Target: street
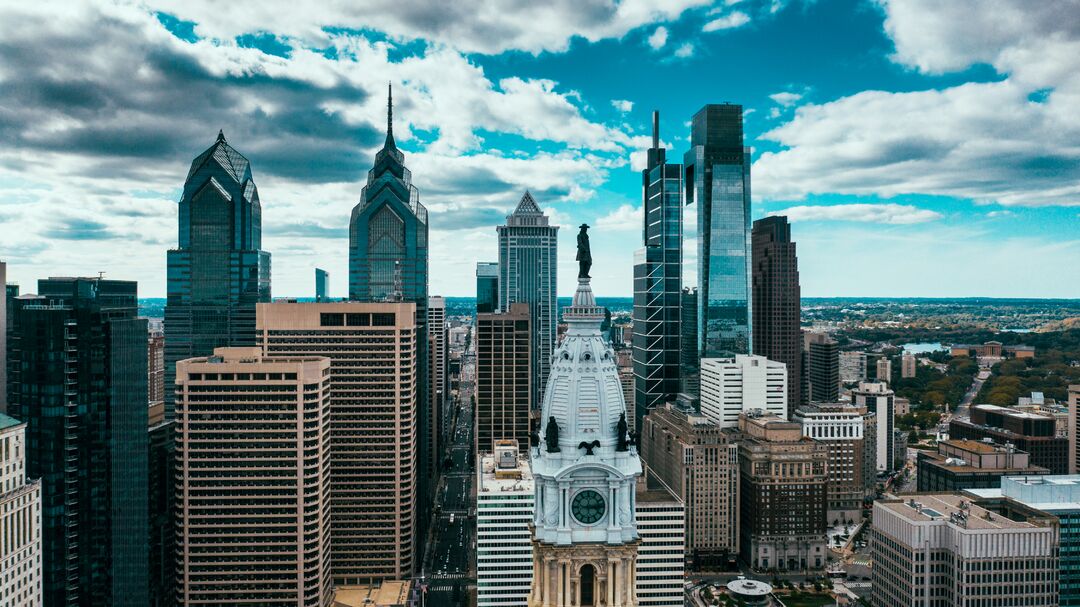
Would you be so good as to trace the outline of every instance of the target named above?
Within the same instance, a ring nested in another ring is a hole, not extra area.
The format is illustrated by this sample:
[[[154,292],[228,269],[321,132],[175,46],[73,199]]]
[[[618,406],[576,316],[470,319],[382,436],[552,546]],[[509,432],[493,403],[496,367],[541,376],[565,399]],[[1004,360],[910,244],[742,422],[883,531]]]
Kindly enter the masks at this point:
[[[432,532],[433,536],[424,563],[424,582],[429,586],[422,605],[434,607],[467,605],[468,588],[475,583],[475,553],[476,527],[474,507],[474,469],[470,456],[473,446],[473,415],[472,402],[474,363],[472,348],[463,356],[458,400],[450,407],[455,417],[447,446],[448,464],[444,468],[436,495],[436,519]]]

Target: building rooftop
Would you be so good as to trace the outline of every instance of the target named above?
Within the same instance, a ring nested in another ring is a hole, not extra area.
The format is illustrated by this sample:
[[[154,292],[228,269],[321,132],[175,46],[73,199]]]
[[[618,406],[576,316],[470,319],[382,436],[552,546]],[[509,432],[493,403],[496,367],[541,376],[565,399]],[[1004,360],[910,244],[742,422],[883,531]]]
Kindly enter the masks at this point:
[[[498,492],[521,491],[532,491],[533,477],[527,456],[521,453],[516,457],[517,466],[513,468],[496,468],[496,454],[486,454],[481,458],[479,475],[480,481],[477,490],[479,495]]]
[[[981,529],[985,530],[1033,528],[1037,525],[1024,521],[1016,521],[990,511],[973,503],[970,498],[956,494],[914,494],[901,499],[877,501],[877,505],[913,522],[929,522],[940,521],[968,529]]]
[[[3,413],[0,413],[0,430],[11,428],[25,423],[18,420]]]
[[[1052,420],[1053,418],[1045,415],[1041,415],[1011,408],[988,404],[977,404],[972,407],[989,412],[995,412],[1017,418],[1044,419]]]
[[[404,607],[408,602],[409,594],[411,590],[411,581],[385,581],[378,585],[366,585],[344,586],[337,587],[332,604],[333,607]]]

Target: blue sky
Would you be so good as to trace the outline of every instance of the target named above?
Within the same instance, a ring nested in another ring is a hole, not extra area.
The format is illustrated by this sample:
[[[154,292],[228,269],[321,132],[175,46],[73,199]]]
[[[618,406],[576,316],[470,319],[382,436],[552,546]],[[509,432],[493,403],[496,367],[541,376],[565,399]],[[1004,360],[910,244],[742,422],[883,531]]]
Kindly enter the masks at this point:
[[[163,296],[165,251],[176,243],[176,202],[190,160],[211,144],[219,128],[251,160],[264,208],[264,247],[272,253],[274,296],[311,295],[315,266],[330,270],[332,294],[346,293],[347,223],[385,128],[385,85],[395,86],[395,134],[432,221],[432,294],[473,295],[475,261],[496,259],[495,226],[528,188],[560,226],[560,293],[573,292],[573,225],[592,224],[595,286],[600,295],[629,295],[633,251],[640,246],[640,171],[652,109],[661,111],[661,137],[675,160],[686,150],[689,117],[705,103],[729,101],[745,105],[747,144],[753,147],[753,215],[788,214],[798,246],[804,295],[1080,297],[1080,5],[1073,1],[933,0],[569,0],[530,4],[499,0],[449,4],[404,0],[321,3],[317,10],[296,2],[218,3],[189,0],[155,0],[137,3],[88,1],[64,6],[3,6],[0,13],[0,256],[9,263],[8,277],[30,292],[37,277],[97,273],[139,281],[143,296]],[[692,242],[686,259],[688,277],[694,277]]]

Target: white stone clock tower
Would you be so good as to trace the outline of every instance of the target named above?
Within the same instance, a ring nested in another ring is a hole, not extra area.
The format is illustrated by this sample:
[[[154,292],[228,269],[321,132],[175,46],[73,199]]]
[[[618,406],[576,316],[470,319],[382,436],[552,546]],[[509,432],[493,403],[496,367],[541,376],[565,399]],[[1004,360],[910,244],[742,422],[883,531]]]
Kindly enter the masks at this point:
[[[535,483],[535,510],[533,524],[533,580],[529,602],[531,607],[637,607],[635,588],[639,538],[635,517],[635,486],[642,469],[637,452],[628,435],[625,418],[627,414],[612,348],[602,339],[600,327],[605,311],[596,305],[585,268],[571,306],[563,312],[569,328],[561,345],[554,353],[542,408],[541,431],[534,436],[529,458]]]

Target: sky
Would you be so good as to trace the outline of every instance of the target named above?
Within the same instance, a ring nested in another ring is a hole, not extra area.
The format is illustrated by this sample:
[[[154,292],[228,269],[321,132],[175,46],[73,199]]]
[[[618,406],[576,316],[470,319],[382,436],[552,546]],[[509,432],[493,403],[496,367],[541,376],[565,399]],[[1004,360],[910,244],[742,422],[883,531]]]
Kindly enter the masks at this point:
[[[272,254],[273,296],[312,296],[315,266],[330,271],[332,297],[347,294],[348,220],[385,133],[387,83],[394,86],[394,134],[431,218],[431,294],[472,296],[476,261],[497,261],[496,227],[528,189],[560,229],[559,293],[574,292],[576,225],[591,224],[594,289],[601,296],[631,295],[633,252],[641,246],[641,176],[653,109],[660,112],[661,139],[675,162],[687,151],[690,116],[706,103],[732,102],[744,105],[746,144],[752,147],[752,216],[787,214],[796,240],[803,296],[1080,297],[1080,0],[598,0],[430,2],[417,0],[212,2],[208,0],[96,2],[0,3],[0,259],[8,262],[8,280],[33,293],[38,277],[99,274],[138,281],[141,297],[164,297],[166,251],[177,243],[177,203],[191,159],[213,144],[219,129],[251,162],[263,207],[264,248]],[[684,259],[688,284],[695,276],[692,230]]]

